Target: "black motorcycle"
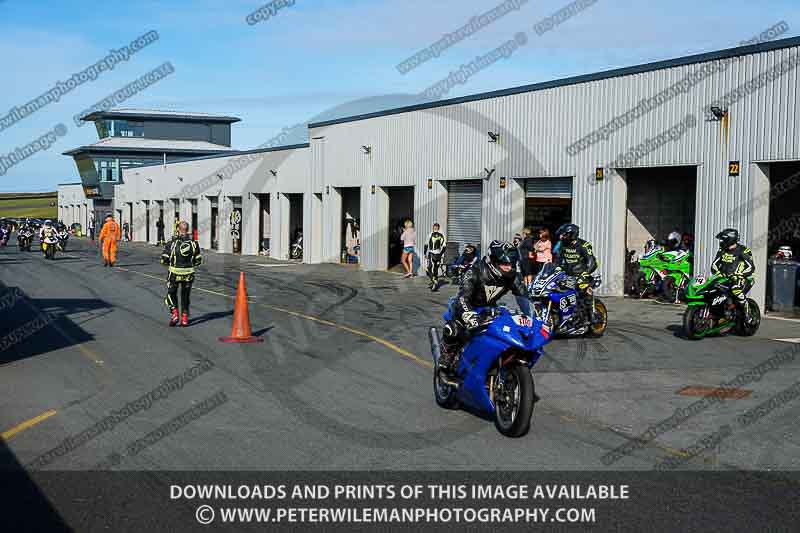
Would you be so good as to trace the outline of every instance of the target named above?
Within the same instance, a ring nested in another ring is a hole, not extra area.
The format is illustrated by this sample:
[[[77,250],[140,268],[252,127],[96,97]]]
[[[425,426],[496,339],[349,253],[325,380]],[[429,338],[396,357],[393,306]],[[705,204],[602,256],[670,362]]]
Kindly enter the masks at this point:
[[[67,246],[69,238],[69,233],[65,228],[57,232],[58,243],[58,247],[60,251],[64,252],[67,250]]]
[[[27,229],[23,229],[18,233],[17,240],[18,246],[20,251],[26,251],[30,252],[31,250],[34,235],[33,231]]]

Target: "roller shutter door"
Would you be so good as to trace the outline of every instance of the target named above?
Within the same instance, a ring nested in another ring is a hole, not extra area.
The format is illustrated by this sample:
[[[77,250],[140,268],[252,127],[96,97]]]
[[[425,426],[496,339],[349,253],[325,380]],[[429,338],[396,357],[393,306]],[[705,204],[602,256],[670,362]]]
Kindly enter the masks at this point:
[[[466,180],[464,181],[451,181],[448,185],[448,201],[447,236],[448,241],[459,243],[459,253],[465,244],[470,243],[480,247],[481,243],[482,186],[482,180]]]
[[[526,180],[526,198],[572,198],[572,177],[563,178],[559,177],[557,178],[538,178]]]

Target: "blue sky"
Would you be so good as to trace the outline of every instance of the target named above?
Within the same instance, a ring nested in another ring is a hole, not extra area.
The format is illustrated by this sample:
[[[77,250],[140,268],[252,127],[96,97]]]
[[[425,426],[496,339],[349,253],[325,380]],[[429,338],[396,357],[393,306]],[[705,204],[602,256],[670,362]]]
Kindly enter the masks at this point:
[[[69,129],[50,149],[36,154],[0,175],[0,192],[54,190],[57,183],[79,180],[73,160],[61,152],[98,140],[92,125],[76,128],[71,117],[166,61],[172,62],[176,72],[130,99],[123,106],[232,114],[243,120],[233,126],[233,147],[251,149],[277,135],[283,129],[322,115],[351,114],[399,105],[452,72],[524,31],[530,40],[510,57],[493,64],[447,94],[448,98],[735,46],[783,20],[790,28],[781,38],[800,35],[800,7],[796,1],[686,0],[661,1],[599,0],[584,12],[539,37],[532,26],[567,4],[567,0],[533,0],[404,75],[395,68],[398,63],[464,25],[470,18],[497,6],[504,0],[298,0],[268,20],[249,26],[244,18],[266,2],[231,0],[91,2],[71,1],[0,0],[0,49],[6,64],[0,100],[0,116],[5,116],[11,107],[23,104],[149,30],[156,30],[161,38],[116,67],[0,133],[0,156],[28,143],[62,123]]]

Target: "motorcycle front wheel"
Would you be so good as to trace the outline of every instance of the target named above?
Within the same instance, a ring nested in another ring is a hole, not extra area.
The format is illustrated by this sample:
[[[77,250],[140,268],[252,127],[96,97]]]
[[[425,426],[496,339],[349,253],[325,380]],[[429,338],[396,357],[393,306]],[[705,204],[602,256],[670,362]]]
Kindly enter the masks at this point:
[[[636,278],[634,286],[635,286],[635,296],[639,298],[646,298],[651,290],[650,285],[648,281],[647,276],[644,272],[640,272]]]
[[[703,333],[711,327],[710,320],[705,317],[709,316],[707,305],[696,305],[687,307],[683,319],[683,327],[686,337],[691,340],[699,340],[703,338]]]
[[[747,298],[747,314],[740,313],[737,322],[737,333],[742,336],[753,336],[757,331],[760,325],[761,319],[761,314],[757,303],[752,299]]]
[[[456,395],[457,391],[455,387],[443,381],[440,375],[440,369],[438,363],[434,365],[433,374],[433,382],[434,394],[436,402],[440,407],[447,409],[455,409],[459,407],[459,403]]]
[[[506,379],[502,385],[498,383],[495,387],[494,395],[495,415],[495,425],[498,431],[505,436],[513,438],[523,437],[529,431],[534,408],[535,391],[532,376],[528,367],[521,365],[516,365],[506,369]]]
[[[607,309],[604,303],[600,299],[595,299],[595,303],[594,316],[591,321],[589,328],[586,334],[587,337],[601,337],[607,329],[608,317]]]

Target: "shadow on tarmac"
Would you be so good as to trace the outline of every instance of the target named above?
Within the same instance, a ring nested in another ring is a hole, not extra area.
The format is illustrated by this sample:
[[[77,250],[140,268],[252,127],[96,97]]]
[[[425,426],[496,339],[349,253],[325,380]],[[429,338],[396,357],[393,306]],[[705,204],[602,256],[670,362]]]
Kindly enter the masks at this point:
[[[3,511],[0,515],[0,531],[46,531],[50,532],[71,531],[63,519],[51,504],[36,482],[18,461],[3,439],[0,439],[0,499],[3,503]]]
[[[111,305],[101,299],[32,299],[18,287],[11,287],[0,282],[0,349],[0,365],[48,353],[52,351],[84,343],[95,338],[70,319],[70,315],[94,312],[111,309]]]

